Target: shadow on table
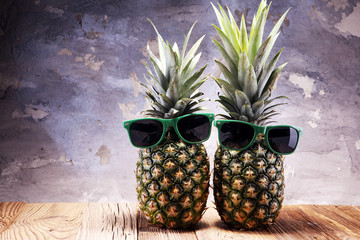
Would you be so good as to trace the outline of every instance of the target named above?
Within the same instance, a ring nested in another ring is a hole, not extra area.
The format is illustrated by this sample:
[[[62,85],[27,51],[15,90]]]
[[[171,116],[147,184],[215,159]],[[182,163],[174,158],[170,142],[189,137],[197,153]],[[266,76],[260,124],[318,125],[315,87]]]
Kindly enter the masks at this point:
[[[320,238],[323,239],[330,236],[325,234],[327,227],[323,225],[316,223],[305,220],[307,219],[299,220],[300,219],[282,218],[281,215],[277,222],[267,227],[250,230],[238,229],[230,227],[224,223],[219,219],[212,221],[211,223],[206,221],[201,220],[197,226],[196,231],[209,231],[209,230],[220,233],[223,232],[220,235],[228,236],[234,234],[238,234],[240,233],[247,236],[267,236],[276,235],[277,237],[281,237],[288,238],[306,236],[307,238],[310,236],[316,239]]]

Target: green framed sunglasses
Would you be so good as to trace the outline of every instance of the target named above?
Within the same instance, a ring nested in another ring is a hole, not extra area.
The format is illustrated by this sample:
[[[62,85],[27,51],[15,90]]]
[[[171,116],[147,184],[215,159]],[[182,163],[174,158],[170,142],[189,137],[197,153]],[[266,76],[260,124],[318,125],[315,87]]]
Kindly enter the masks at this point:
[[[218,139],[221,146],[228,149],[233,150],[242,150],[246,149],[252,145],[255,141],[256,137],[259,133],[264,133],[267,145],[272,152],[282,155],[285,155],[293,153],[297,147],[300,136],[304,130],[301,128],[287,125],[265,126],[265,127],[256,125],[246,122],[238,120],[215,120],[214,124],[218,129]]]
[[[193,144],[204,142],[210,137],[211,129],[211,125],[214,119],[214,114],[210,113],[195,113],[193,114],[189,114],[171,119],[145,118],[130,120],[123,123],[124,128],[127,130],[131,143],[134,147],[141,148],[148,148],[153,147],[161,143],[165,136],[168,127],[173,127],[178,136],[185,142]]]

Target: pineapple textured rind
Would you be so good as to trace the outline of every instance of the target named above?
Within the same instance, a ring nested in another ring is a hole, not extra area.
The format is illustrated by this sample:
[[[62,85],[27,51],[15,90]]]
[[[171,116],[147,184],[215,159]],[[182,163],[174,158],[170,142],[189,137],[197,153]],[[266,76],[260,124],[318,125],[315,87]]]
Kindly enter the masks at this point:
[[[169,228],[186,228],[195,225],[201,218],[206,206],[207,201],[210,175],[209,170],[209,160],[203,144],[190,144],[186,143],[181,140],[174,140],[168,139],[161,144],[152,148],[143,149],[139,151],[139,159],[136,172],[138,200],[142,211],[149,222],[156,225]]]
[[[284,197],[284,176],[283,157],[268,150],[265,141],[261,138],[264,137],[260,133],[253,145],[248,149],[241,151],[228,150],[219,146],[215,154],[214,177],[213,183],[214,185],[214,195],[216,208],[223,222],[234,228],[251,229],[259,227],[267,226],[275,222],[279,214]]]

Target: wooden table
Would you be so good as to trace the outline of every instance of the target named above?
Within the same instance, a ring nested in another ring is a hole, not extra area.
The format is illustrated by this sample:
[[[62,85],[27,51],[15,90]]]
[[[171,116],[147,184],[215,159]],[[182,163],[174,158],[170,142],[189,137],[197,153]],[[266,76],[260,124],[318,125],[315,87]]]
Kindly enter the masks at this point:
[[[149,225],[143,217],[138,212],[136,203],[25,203],[19,202],[9,203],[0,203],[0,240],[55,239],[84,239],[88,240],[95,239],[103,240],[112,239],[164,239],[199,240],[259,239],[360,239],[360,207],[319,205],[285,205],[276,224],[266,229],[251,231],[242,231],[229,229],[222,223],[212,204],[194,230],[169,230],[159,228]]]

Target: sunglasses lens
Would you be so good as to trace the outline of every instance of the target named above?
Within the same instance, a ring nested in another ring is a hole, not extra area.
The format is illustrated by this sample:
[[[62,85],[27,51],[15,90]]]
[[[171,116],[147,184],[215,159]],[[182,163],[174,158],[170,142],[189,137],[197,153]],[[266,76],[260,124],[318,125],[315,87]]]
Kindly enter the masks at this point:
[[[272,128],[268,133],[268,140],[271,147],[276,152],[284,154],[293,152],[295,149],[297,144],[298,138],[298,133],[294,128],[288,127],[275,127],[277,128]]]
[[[206,140],[209,136],[210,132],[211,124],[208,117],[201,115],[193,115],[183,118],[178,121],[177,126],[179,132],[182,138],[190,142],[200,142]]]
[[[154,120],[138,120],[140,121],[133,122],[130,127],[129,129],[129,133],[132,143],[137,147],[148,147],[153,145],[157,143],[160,139],[162,135],[163,130],[163,126],[161,122]]]
[[[244,148],[249,145],[253,138],[255,133],[254,128],[246,124],[238,122],[229,122],[223,124],[219,132],[219,138],[222,145],[228,148],[235,149],[240,149]]]

